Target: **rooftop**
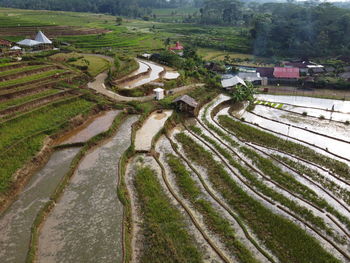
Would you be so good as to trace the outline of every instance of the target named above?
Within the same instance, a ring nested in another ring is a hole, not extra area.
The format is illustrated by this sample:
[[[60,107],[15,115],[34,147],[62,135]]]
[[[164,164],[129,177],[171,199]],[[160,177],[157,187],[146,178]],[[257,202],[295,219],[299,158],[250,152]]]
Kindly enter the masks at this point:
[[[181,96],[177,98],[172,102],[175,103],[180,101],[183,102],[192,107],[195,108],[199,105],[198,104],[195,99],[194,99],[191,97],[187,95],[182,95],[184,96]]]

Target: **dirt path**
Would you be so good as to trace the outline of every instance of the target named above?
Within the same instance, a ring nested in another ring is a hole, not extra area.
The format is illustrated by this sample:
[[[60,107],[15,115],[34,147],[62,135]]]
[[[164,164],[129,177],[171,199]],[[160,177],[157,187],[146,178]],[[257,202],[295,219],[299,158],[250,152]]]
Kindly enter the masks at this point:
[[[92,89],[116,101],[121,102],[139,101],[140,102],[150,101],[154,99],[155,95],[152,95],[140,97],[128,97],[122,96],[112,91],[107,89],[105,85],[105,82],[108,76],[108,72],[107,71],[100,74],[96,77],[94,81],[88,83],[88,88]],[[168,92],[175,94],[180,93],[181,93],[194,88],[204,86],[204,84],[193,84],[185,86],[184,86],[173,89]],[[113,58],[106,56],[95,54],[84,54],[87,55],[91,55],[100,57],[105,59],[109,61],[111,64],[112,69],[114,69],[114,62]]]

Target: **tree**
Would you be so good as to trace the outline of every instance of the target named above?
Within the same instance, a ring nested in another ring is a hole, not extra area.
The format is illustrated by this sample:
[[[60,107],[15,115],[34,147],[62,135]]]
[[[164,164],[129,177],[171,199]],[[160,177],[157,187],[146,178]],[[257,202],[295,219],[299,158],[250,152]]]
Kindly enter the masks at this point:
[[[119,25],[117,26],[122,25],[123,20],[122,17],[117,16],[116,19],[116,25]]]

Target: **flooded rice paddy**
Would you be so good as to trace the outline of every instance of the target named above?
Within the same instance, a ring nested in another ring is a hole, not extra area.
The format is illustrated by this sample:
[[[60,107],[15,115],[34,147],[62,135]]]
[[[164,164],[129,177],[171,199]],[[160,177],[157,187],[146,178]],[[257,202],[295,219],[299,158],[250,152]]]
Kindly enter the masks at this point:
[[[169,72],[167,71],[163,77],[164,79],[169,80],[176,79],[181,75],[177,72]]]
[[[162,129],[166,121],[171,115],[173,111],[171,110],[164,110],[166,111],[158,112],[153,112],[140,129],[136,132],[135,145],[135,150],[140,151],[149,151],[151,150],[152,140],[155,135]]]
[[[121,84],[120,87],[126,89],[132,89],[143,85],[156,80],[160,78],[160,73],[164,71],[165,70],[164,67],[159,65],[152,62],[144,61],[139,60],[141,66],[143,64],[150,68],[152,68],[151,69],[150,73],[140,77],[134,80]]]
[[[122,205],[117,196],[118,168],[118,164],[120,156],[129,146],[131,142],[131,125],[137,120],[137,116],[131,116],[123,123],[114,137],[102,145],[90,151],[81,162],[72,178],[70,183],[66,188],[61,199],[56,205],[44,223],[39,236],[38,259],[39,262],[120,262],[122,255]]]
[[[30,240],[31,228],[35,219],[37,214],[49,199],[50,195],[52,194],[63,177],[69,170],[71,162],[80,149],[78,148],[73,148],[62,150],[53,153],[48,163],[32,177],[18,198],[4,213],[0,218],[0,262],[4,263],[25,262],[26,257]]]
[[[98,134],[108,130],[112,124],[115,118],[121,111],[115,110],[110,110],[112,111],[103,112],[92,118],[85,123],[79,127],[66,134],[60,138],[55,142],[56,145],[65,144],[69,144],[83,142],[87,141]]]

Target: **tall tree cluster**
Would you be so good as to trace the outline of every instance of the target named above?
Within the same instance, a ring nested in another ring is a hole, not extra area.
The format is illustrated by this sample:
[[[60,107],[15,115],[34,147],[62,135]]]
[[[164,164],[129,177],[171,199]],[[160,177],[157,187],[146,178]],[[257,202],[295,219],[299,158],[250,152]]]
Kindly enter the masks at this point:
[[[328,3],[317,3],[307,2],[303,4],[290,3],[266,4],[260,6],[259,10],[254,19],[251,34],[253,41],[256,54],[268,56],[273,55],[283,55],[304,57],[337,55],[350,55],[350,10],[336,7]]]

